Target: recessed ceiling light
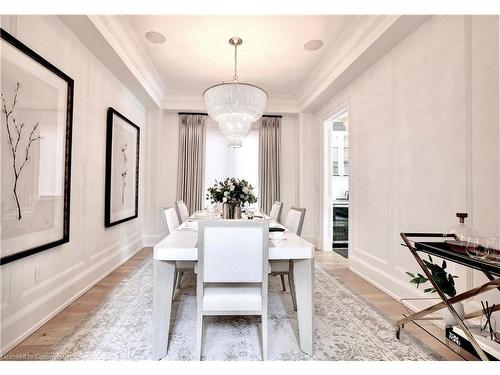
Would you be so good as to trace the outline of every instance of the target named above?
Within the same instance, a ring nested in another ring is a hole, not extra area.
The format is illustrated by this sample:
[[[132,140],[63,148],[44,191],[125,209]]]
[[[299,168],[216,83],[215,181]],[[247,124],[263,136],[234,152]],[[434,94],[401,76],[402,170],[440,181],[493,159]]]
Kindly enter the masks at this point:
[[[157,44],[161,44],[165,43],[166,39],[164,35],[158,32],[154,31],[149,31],[145,33],[145,38],[151,42]]]
[[[304,45],[304,49],[308,51],[314,51],[320,49],[323,45],[324,44],[322,40],[317,39],[315,40],[311,40],[305,43]]]

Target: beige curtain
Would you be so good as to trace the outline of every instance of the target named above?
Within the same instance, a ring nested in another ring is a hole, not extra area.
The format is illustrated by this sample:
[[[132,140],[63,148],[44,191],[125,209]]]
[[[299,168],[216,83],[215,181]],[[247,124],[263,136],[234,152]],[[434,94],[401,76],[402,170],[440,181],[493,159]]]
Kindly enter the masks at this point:
[[[260,203],[261,209],[264,213],[269,214],[273,203],[280,200],[280,133],[281,117],[263,117],[261,120],[261,125],[259,137],[259,187]]]
[[[202,115],[181,114],[179,117],[179,149],[178,168],[177,191],[177,199],[185,202],[190,214],[203,208],[204,196],[203,191],[204,175],[205,137],[205,122],[206,116]]]

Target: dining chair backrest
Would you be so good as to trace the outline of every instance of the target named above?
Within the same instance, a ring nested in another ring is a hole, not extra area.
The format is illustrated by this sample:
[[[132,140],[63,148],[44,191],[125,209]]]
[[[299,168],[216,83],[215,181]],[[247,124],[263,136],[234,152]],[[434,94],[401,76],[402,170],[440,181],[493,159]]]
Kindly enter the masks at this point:
[[[176,211],[173,206],[169,206],[163,209],[164,220],[166,227],[165,227],[167,235],[172,234],[176,229],[179,225],[179,223]]]
[[[281,202],[276,201],[272,206],[271,210],[269,214],[270,218],[276,221],[276,222],[280,223],[281,217],[282,207],[283,209],[283,203]]]
[[[178,216],[179,222],[182,223],[187,220],[189,216],[189,212],[187,207],[184,201],[182,200],[175,202],[175,204]]]
[[[244,221],[224,220],[208,220],[199,222],[198,227],[198,276],[201,282],[208,283],[262,283],[267,278],[268,264],[268,235],[269,225],[267,220]]]
[[[287,215],[285,226],[287,228],[299,236],[301,235],[303,223],[304,221],[306,210],[305,208],[291,207]]]

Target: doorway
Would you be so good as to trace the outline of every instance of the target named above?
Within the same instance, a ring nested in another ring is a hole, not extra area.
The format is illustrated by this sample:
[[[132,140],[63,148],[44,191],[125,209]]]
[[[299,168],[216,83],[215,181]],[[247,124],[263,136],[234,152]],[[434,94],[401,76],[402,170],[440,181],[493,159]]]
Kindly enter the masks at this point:
[[[340,255],[346,258],[348,257],[348,234],[349,230],[348,225],[349,219],[349,157],[348,110],[344,109],[328,119],[324,123],[324,147],[325,174],[324,183],[324,230],[323,249],[335,251]]]

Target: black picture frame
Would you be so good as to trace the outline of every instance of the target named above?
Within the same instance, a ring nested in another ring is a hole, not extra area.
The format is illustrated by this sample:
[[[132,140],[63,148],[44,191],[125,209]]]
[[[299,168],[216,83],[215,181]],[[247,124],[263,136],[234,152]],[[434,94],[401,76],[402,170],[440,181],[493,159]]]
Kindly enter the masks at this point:
[[[138,217],[139,187],[139,172],[140,138],[140,127],[119,112],[110,106],[107,111],[106,149],[106,161],[105,184],[105,218],[104,223],[106,228],[111,227],[136,218]],[[112,221],[111,215],[112,197],[113,156],[112,154],[113,148],[113,134],[114,120],[115,116],[122,120],[137,131],[135,161],[135,211],[133,215],[128,216],[121,219]]]
[[[70,204],[71,182],[71,171],[72,137],[73,112],[74,80],[62,71],[6,31],[0,27],[0,39],[7,43],[63,80],[67,83],[66,115],[65,134],[64,163],[64,168],[63,205],[62,237],[56,240],[34,247],[19,251],[15,253],[0,257],[0,265],[3,265],[69,242],[70,238]]]

